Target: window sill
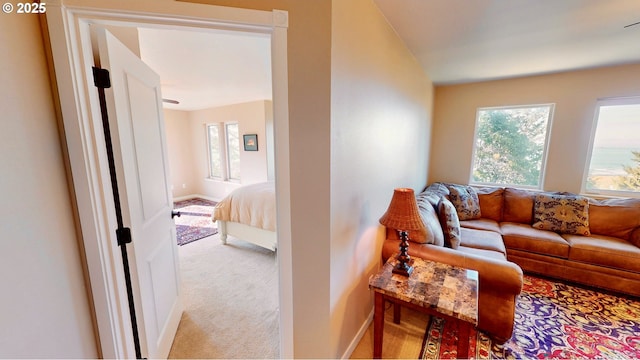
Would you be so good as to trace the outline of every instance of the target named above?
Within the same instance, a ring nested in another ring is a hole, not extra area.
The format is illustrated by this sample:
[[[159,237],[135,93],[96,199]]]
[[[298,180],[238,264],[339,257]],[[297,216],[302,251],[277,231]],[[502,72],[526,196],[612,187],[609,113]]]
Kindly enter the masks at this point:
[[[208,177],[204,179],[204,180],[208,182],[211,182],[223,184],[230,184],[239,185],[241,184],[239,180],[224,180],[217,178],[212,178]]]
[[[596,199],[603,199],[601,200],[610,199],[633,198],[637,199],[640,198],[640,193],[636,192],[631,192],[599,191],[583,191],[579,194],[581,195],[589,197]]]

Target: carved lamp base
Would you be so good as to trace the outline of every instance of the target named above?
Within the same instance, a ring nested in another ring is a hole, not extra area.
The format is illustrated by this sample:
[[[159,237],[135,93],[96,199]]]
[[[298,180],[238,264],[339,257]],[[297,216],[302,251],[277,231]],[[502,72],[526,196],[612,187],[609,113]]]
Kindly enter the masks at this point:
[[[409,240],[407,231],[399,231],[399,235],[401,242],[399,247],[400,253],[397,258],[399,262],[392,271],[392,273],[402,275],[408,277],[412,273],[413,269],[411,265],[411,259],[407,252],[409,245],[408,240]]]

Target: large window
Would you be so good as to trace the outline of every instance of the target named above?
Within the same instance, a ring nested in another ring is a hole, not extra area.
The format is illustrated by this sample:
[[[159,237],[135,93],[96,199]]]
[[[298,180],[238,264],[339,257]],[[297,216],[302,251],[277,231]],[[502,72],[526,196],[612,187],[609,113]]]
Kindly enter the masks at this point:
[[[237,123],[219,123],[206,125],[209,163],[209,177],[215,179],[226,181],[240,181],[240,153],[239,130]]]
[[[597,104],[592,135],[591,149],[583,182],[585,192],[615,195],[627,195],[640,196],[640,97],[630,98],[601,100]]]
[[[553,111],[553,104],[544,104],[513,107],[487,108],[479,108],[477,112],[472,169],[470,183],[520,187],[541,188],[545,165],[549,130]]]

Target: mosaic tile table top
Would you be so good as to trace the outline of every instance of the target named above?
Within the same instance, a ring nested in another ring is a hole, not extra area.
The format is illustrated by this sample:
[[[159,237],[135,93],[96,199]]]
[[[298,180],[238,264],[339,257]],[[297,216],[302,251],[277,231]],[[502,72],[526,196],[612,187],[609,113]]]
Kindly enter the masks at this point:
[[[396,256],[392,256],[378,273],[370,278],[369,283],[370,288],[379,293],[425,308],[429,308],[442,314],[465,321],[473,325],[477,325],[478,297],[478,275],[477,271],[425,260],[418,258],[413,258],[413,273],[408,277],[392,273],[392,269],[397,264]]]

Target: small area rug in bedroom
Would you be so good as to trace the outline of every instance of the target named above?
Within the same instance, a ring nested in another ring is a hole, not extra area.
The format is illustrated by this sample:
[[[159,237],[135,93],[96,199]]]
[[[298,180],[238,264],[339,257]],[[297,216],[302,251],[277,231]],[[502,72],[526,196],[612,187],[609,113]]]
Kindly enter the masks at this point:
[[[195,198],[186,200],[174,202],[174,210],[181,213],[181,217],[174,217],[176,225],[178,245],[184,245],[197,240],[216,234],[218,231],[215,224],[211,218],[216,202],[199,198]]]
[[[525,275],[522,293],[519,296],[516,309],[514,334],[510,340],[501,346],[492,343],[484,333],[471,330],[472,337],[469,350],[470,358],[477,359],[575,359],[579,358],[612,359],[640,359],[640,301],[630,297],[617,296],[541,278]],[[456,359],[457,326],[440,318],[432,317],[425,334],[425,339],[420,356],[421,359]]]

